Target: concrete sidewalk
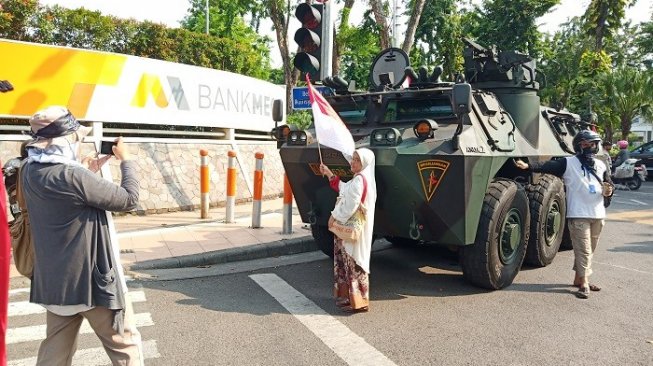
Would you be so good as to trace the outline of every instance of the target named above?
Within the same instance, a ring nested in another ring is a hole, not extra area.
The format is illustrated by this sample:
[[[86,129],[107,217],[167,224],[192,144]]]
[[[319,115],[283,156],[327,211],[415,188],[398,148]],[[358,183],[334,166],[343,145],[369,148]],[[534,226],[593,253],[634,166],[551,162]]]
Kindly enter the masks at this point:
[[[318,250],[311,236],[310,227],[302,223],[297,210],[293,209],[293,232],[289,234],[282,234],[282,218],[283,198],[262,201],[261,228],[251,229],[252,202],[236,205],[235,213],[236,223],[225,224],[226,207],[213,208],[209,211],[210,219],[200,219],[200,211],[185,211],[145,216],[127,215],[113,217],[118,234],[122,264],[128,274],[140,270],[160,268],[172,268],[198,266],[285,255]],[[12,265],[10,278],[21,276]]]

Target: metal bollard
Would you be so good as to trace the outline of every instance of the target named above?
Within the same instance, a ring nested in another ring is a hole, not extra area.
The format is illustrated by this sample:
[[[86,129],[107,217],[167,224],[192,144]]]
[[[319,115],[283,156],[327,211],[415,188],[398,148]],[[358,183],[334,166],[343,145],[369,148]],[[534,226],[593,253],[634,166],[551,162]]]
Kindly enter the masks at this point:
[[[200,151],[201,162],[200,167],[200,181],[201,203],[200,201],[201,218],[205,219],[209,218],[209,208],[210,204],[209,193],[209,177],[208,154],[208,150],[202,148]]]
[[[261,204],[263,184],[263,162],[264,154],[260,152],[255,153],[256,161],[256,166],[254,174],[254,192],[253,196],[252,217],[252,228],[261,228]]]
[[[225,223],[233,223],[235,220],[234,216],[235,208],[236,187],[236,183],[237,171],[235,166],[236,162],[236,152],[232,150],[228,152],[227,188],[226,207],[226,214]]]
[[[292,217],[293,197],[293,193],[286,174],[284,172],[283,208],[282,212],[283,218],[282,230],[282,234],[292,234]]]

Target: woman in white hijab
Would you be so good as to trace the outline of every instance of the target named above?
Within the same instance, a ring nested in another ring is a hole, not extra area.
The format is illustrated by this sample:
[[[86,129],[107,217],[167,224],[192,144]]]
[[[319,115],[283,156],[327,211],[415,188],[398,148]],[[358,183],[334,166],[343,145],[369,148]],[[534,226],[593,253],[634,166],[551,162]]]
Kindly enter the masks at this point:
[[[360,237],[354,242],[346,242],[334,235],[334,293],[337,305],[347,311],[369,311],[369,280],[371,247],[373,239],[374,214],[377,195],[374,171],[375,167],[375,155],[370,149],[361,148],[356,150],[350,163],[354,176],[349,182],[343,183],[324,163],[320,167],[321,172],[329,178],[331,187],[339,193],[339,197],[329,220],[329,228],[335,220],[344,224],[358,209],[359,205],[363,205],[366,212],[366,220],[364,229]]]

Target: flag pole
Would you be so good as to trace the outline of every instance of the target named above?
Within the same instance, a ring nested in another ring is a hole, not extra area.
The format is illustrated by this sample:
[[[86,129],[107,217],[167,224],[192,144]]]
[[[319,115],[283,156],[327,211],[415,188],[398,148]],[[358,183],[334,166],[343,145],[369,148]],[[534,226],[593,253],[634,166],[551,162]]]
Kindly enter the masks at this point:
[[[323,162],[321,152],[321,148],[318,137],[316,132],[316,140],[318,148],[318,154],[320,163],[322,166]],[[309,94],[310,96],[313,92],[311,88],[312,87],[311,84],[309,75],[308,72],[305,76],[307,85],[308,85],[309,90]],[[311,104],[313,101],[311,96],[311,98]]]

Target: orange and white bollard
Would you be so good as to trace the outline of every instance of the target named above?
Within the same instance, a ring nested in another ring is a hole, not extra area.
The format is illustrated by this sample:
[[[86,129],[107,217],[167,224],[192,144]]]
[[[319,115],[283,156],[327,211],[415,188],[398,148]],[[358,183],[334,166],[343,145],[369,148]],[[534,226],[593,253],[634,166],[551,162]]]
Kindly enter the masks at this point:
[[[252,228],[261,228],[261,211],[262,207],[261,204],[263,185],[263,162],[264,154],[258,151],[255,155],[256,159],[256,163],[254,175],[254,192],[253,196],[252,217]]]
[[[282,230],[282,234],[292,234],[292,217],[293,195],[291,187],[288,179],[287,174],[284,173],[284,179],[283,202],[283,208],[282,213],[283,217]]]
[[[236,152],[231,149],[228,153],[227,187],[226,208],[226,214],[225,223],[231,223],[235,222],[234,214],[235,214],[236,185],[237,170],[235,166],[236,162]]]
[[[201,218],[205,219],[209,218],[209,208],[210,204],[209,191],[209,177],[208,154],[208,150],[202,148],[200,151],[201,162],[200,167],[200,181],[201,203],[200,201]]]

